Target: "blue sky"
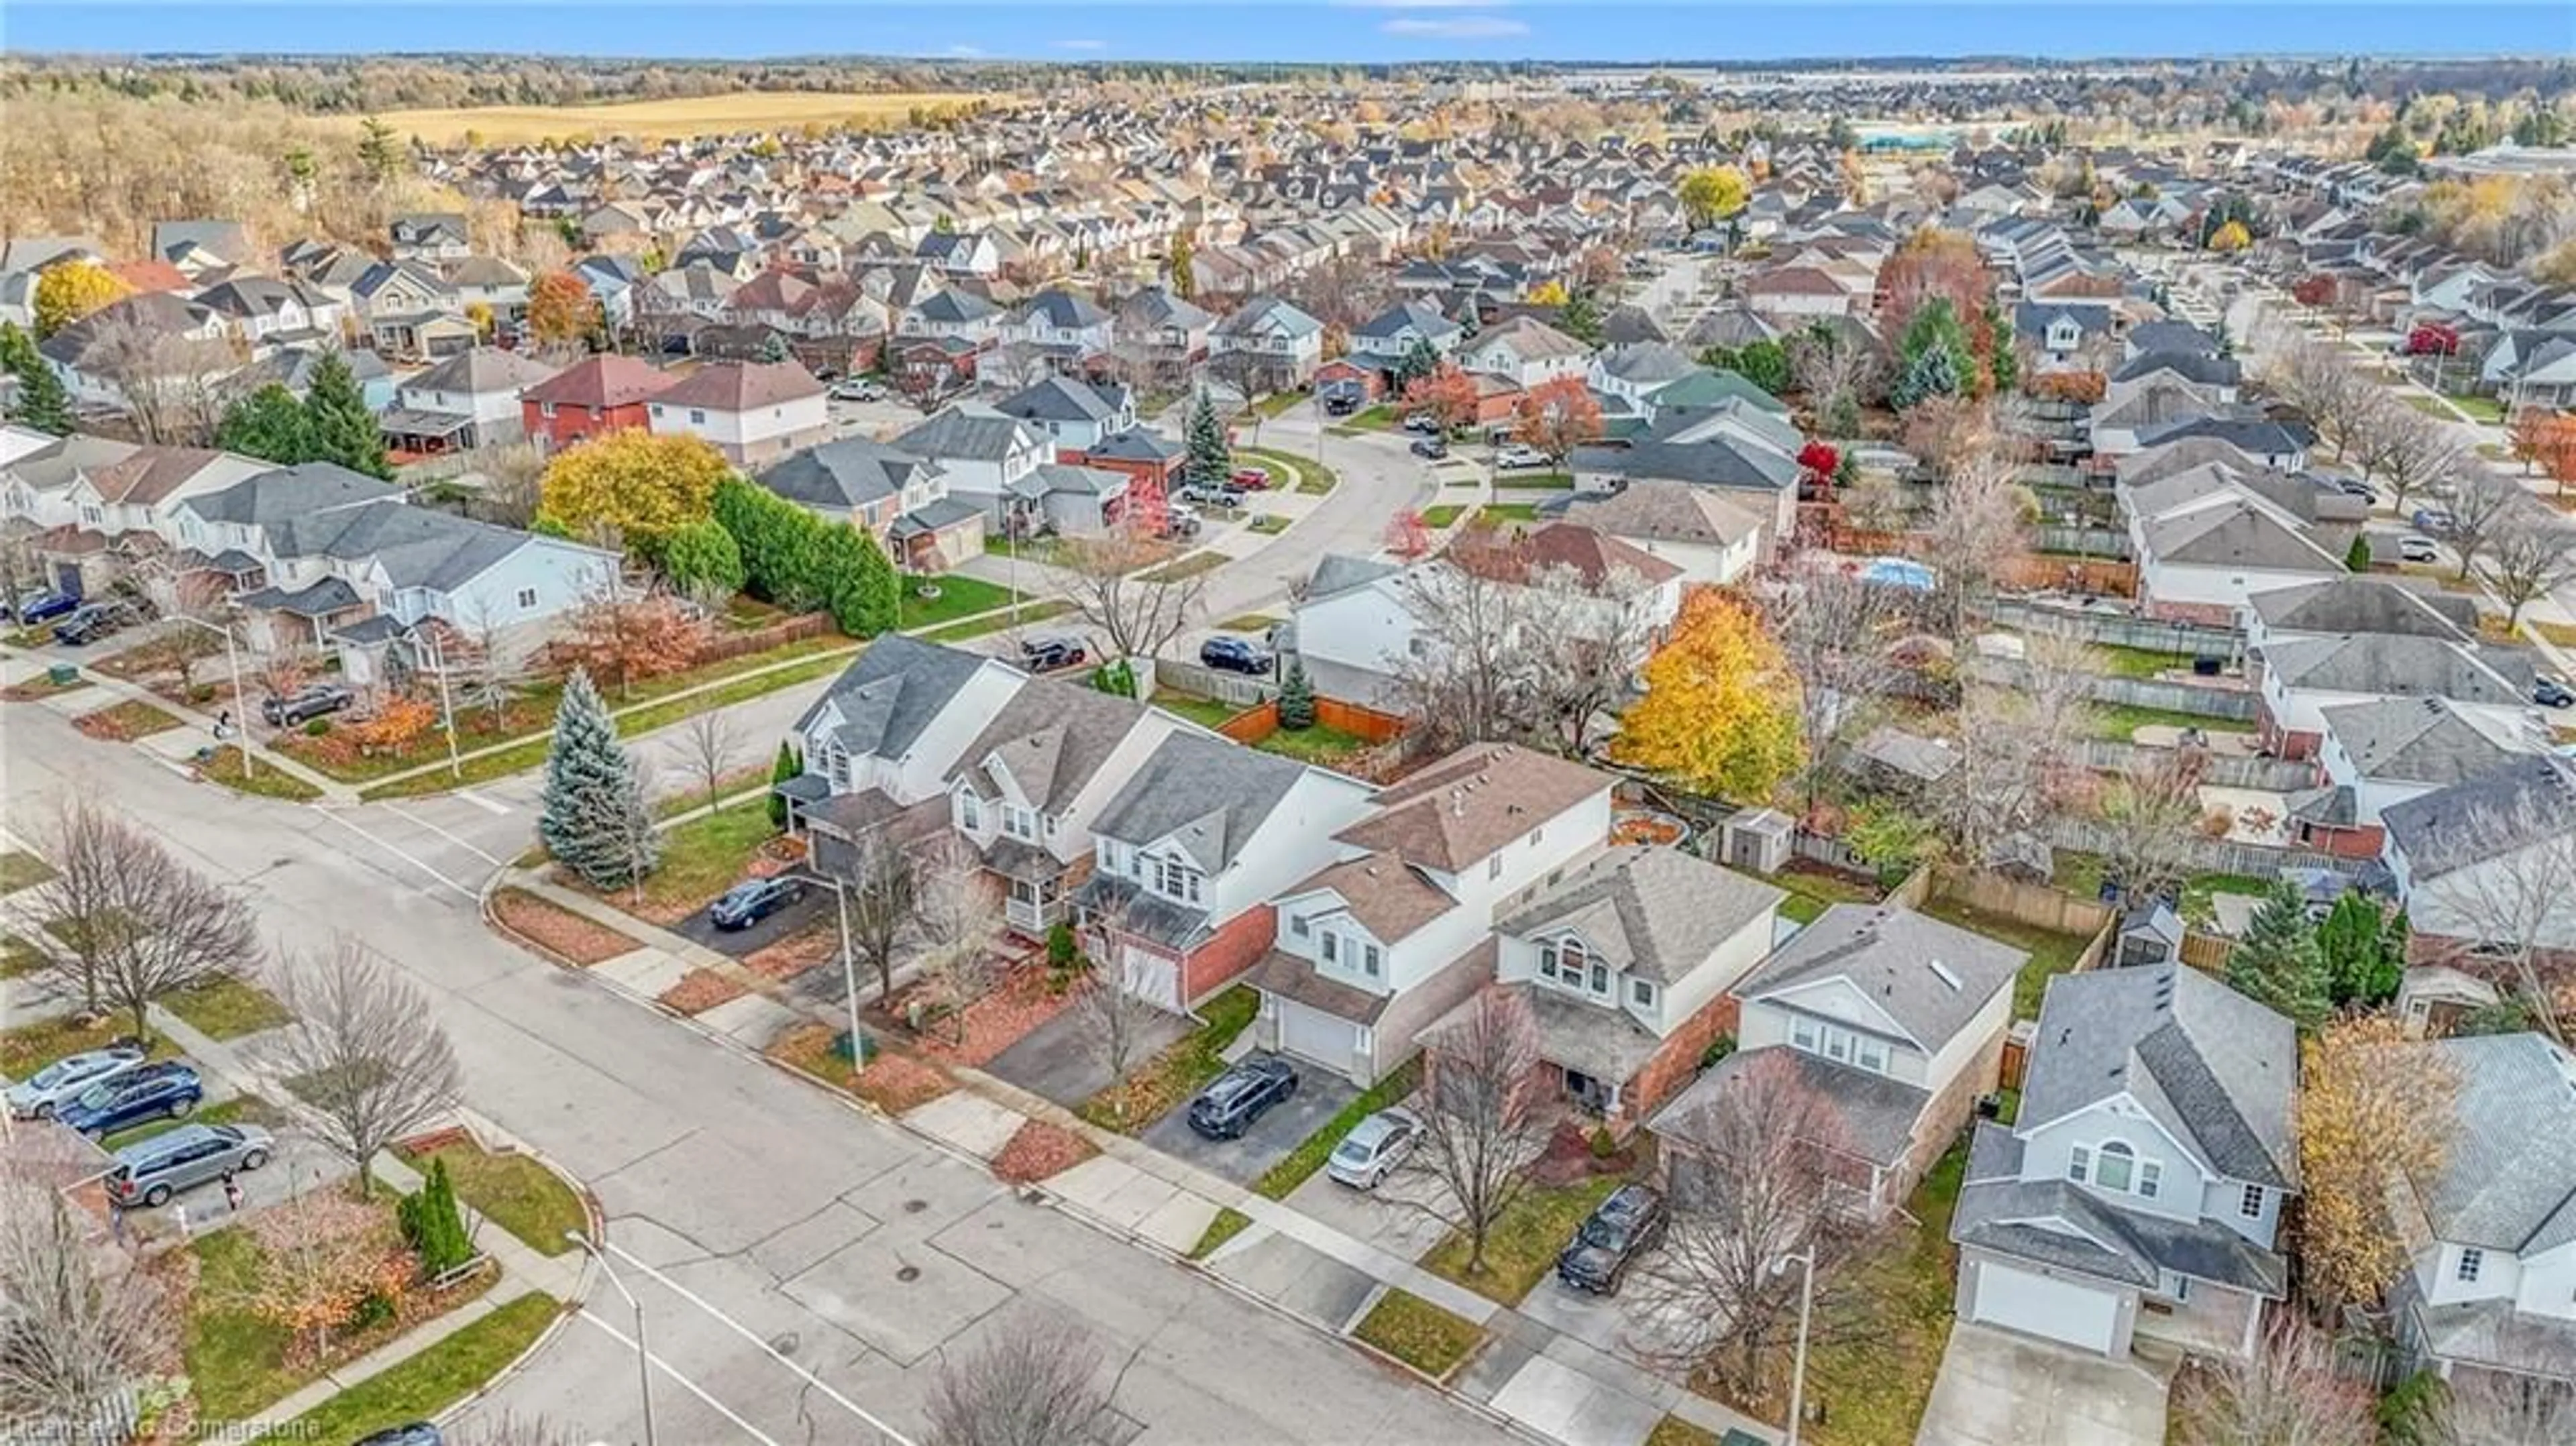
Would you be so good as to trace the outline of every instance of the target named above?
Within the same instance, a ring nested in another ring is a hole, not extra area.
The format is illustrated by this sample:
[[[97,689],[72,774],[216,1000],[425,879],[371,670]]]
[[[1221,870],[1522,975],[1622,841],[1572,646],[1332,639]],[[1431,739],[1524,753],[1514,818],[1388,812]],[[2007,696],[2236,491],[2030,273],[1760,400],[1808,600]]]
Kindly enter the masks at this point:
[[[2241,54],[2565,55],[2576,49],[2576,10],[2562,3],[2456,3],[2452,0],[2296,0],[2268,4],[2061,0],[2050,3],[1516,3],[1500,0],[1311,0],[1307,4],[1066,0],[1055,3],[907,3],[903,0],[659,4],[622,0],[477,6],[378,0],[262,4],[255,0],[204,0],[154,5],[101,0],[8,0],[0,40],[8,51],[88,50],[361,52],[435,50],[722,58],[815,54],[1008,57],[1021,59],[1236,60],[1379,62],[1454,58],[1636,61],[2000,53],[2087,57]]]

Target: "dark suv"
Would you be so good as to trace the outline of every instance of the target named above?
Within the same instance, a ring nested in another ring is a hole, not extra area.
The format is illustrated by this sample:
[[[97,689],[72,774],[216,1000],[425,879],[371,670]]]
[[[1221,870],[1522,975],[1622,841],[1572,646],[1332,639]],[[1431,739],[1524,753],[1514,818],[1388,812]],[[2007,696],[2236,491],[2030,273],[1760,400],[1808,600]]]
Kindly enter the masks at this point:
[[[716,929],[727,931],[744,929],[799,898],[804,887],[801,882],[780,875],[736,884],[709,907],[709,920]]]
[[[1557,1277],[1570,1287],[1596,1294],[1614,1294],[1628,1266],[1637,1256],[1661,1241],[1668,1222],[1663,1197],[1643,1185],[1629,1185],[1618,1188],[1595,1209],[1557,1259]]]
[[[1202,665],[1216,670],[1242,673],[1253,676],[1269,676],[1274,666],[1274,656],[1258,645],[1244,639],[1223,636],[1210,639],[1201,646],[1200,659]]]
[[[113,634],[133,621],[132,610],[123,603],[107,602],[82,605],[63,618],[52,630],[56,642],[66,646],[81,646]]]
[[[55,1111],[56,1121],[84,1135],[102,1136],[148,1120],[179,1117],[192,1113],[203,1099],[203,1085],[196,1071],[184,1063],[168,1062],[145,1065],[104,1081]]]
[[[1021,649],[1023,667],[1033,674],[1041,674],[1081,665],[1087,661],[1087,651],[1079,640],[1061,637],[1031,639],[1023,642]]]
[[[355,695],[351,689],[337,684],[313,683],[283,697],[272,696],[262,700],[261,711],[264,719],[271,727],[293,727],[310,719],[342,711],[354,705]]]
[[[1188,1105],[1187,1123],[1194,1132],[1213,1141],[1239,1138],[1272,1106],[1294,1095],[1299,1081],[1295,1068],[1275,1055],[1255,1055],[1232,1067],[1210,1084]]]

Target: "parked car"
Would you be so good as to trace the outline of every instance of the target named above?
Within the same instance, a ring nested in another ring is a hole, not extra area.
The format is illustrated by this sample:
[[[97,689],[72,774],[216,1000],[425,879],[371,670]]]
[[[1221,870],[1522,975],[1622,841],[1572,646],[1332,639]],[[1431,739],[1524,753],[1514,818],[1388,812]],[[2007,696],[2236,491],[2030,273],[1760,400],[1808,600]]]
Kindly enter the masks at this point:
[[[2455,521],[2451,513],[2445,509],[2426,508],[2415,511],[2411,519],[2413,526],[2423,532],[2438,536],[2447,534],[2455,529]]]
[[[56,1108],[57,1121],[83,1134],[102,1136],[148,1120],[181,1117],[193,1112],[203,1100],[203,1084],[196,1070],[182,1062],[144,1064],[93,1085],[74,1099]]]
[[[1661,1241],[1669,1221],[1661,1195],[1642,1185],[1625,1185],[1616,1190],[1591,1212],[1557,1260],[1557,1275],[1569,1287],[1597,1294],[1614,1294],[1628,1266],[1639,1255]]]
[[[1404,430],[1415,432],[1437,434],[1443,429],[1436,418],[1426,412],[1415,412],[1405,415],[1401,424]]]
[[[1496,455],[1496,466],[1500,469],[1513,470],[1542,468],[1548,465],[1548,458],[1536,449],[1523,444],[1508,444],[1499,449]]]
[[[282,697],[272,696],[264,699],[261,706],[262,717],[272,727],[295,727],[311,719],[342,711],[354,705],[356,695],[352,689],[337,684],[312,683]]]
[[[1337,393],[1324,399],[1324,410],[1328,416],[1337,417],[1348,416],[1358,410],[1359,402],[1355,396]]]
[[[79,595],[58,591],[39,591],[27,595],[17,603],[16,616],[21,623],[31,625],[71,613],[82,604]]]
[[[1226,1071],[1194,1098],[1188,1108],[1187,1123],[1194,1132],[1213,1141],[1239,1138],[1268,1109],[1296,1093],[1298,1073],[1286,1060],[1274,1055],[1252,1055]]]
[[[2545,675],[2536,676],[2533,688],[2533,701],[2542,706],[2562,709],[2576,706],[2576,689],[2572,689],[2565,681]]]
[[[1186,502],[1167,502],[1161,534],[1165,539],[1187,539],[1197,536],[1203,526],[1203,517]]]
[[[352,1446],[445,1446],[445,1438],[437,1426],[428,1422],[413,1422],[374,1433],[355,1442]]]
[[[2357,478],[2344,478],[2336,481],[2334,485],[2341,493],[2369,502],[2375,498],[2376,492],[2372,484]]]
[[[1231,510],[1241,508],[1245,493],[1230,483],[1211,485],[1193,482],[1185,484],[1173,494],[1182,502]]]
[[[1411,443],[1409,450],[1413,455],[1430,460],[1444,459],[1448,454],[1448,446],[1444,440],[1435,435],[1418,438]]]
[[[106,1048],[69,1055],[50,1064],[8,1088],[4,1099],[12,1117],[42,1119],[95,1085],[144,1064],[147,1056],[143,1047],[128,1045],[113,1045]]]
[[[1327,1173],[1333,1180],[1360,1189],[1372,1189],[1382,1182],[1419,1140],[1422,1125],[1414,1115],[1399,1108],[1376,1112],[1361,1121],[1334,1149],[1327,1162]]]
[[[85,604],[76,608],[53,627],[53,635],[57,643],[67,646],[81,646],[112,635],[133,621],[132,610],[124,604],[109,602]]]
[[[730,931],[744,929],[802,896],[804,883],[782,876],[745,881],[728,890],[709,906],[709,921],[717,930]]]
[[[855,402],[874,402],[884,398],[884,390],[874,382],[857,378],[850,378],[836,383],[830,388],[828,394],[831,399]]]
[[[2437,546],[2431,538],[2418,535],[2408,535],[2400,538],[2398,544],[2399,557],[2403,561],[2413,563],[2431,563],[2438,559]]]
[[[273,1153],[274,1139],[267,1130],[256,1126],[212,1126],[192,1123],[116,1151],[116,1168],[106,1177],[105,1189],[119,1205],[159,1208],[175,1193],[218,1180],[235,1171],[254,1171],[266,1163]]]
[[[1087,661],[1087,651],[1081,640],[1065,637],[1027,639],[1021,646],[1022,666],[1032,673],[1045,673],[1081,665]]]
[[[1269,676],[1275,662],[1274,656],[1261,646],[1246,639],[1221,636],[1209,639],[1200,650],[1201,664],[1216,670],[1242,673],[1254,676]]]
[[[1270,484],[1270,475],[1266,468],[1255,466],[1244,466],[1234,469],[1229,479],[1230,485],[1248,492],[1266,490]]]

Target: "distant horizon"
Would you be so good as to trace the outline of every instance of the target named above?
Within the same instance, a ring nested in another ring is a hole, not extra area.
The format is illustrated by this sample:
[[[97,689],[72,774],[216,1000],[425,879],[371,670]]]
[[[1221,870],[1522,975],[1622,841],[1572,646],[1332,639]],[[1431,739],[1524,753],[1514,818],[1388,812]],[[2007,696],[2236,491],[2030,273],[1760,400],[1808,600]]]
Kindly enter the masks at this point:
[[[1532,64],[1585,67],[1959,64],[1964,61],[2083,63],[2563,60],[2576,50],[2576,21],[2562,4],[2504,0],[2453,6],[2410,0],[2352,3],[1987,3],[1515,3],[1511,0],[1320,0],[1316,3],[905,3],[618,4],[581,0],[512,5],[380,3],[154,3],[11,0],[0,55],[108,60],[207,61],[249,57],[434,57],[685,63],[826,62],[1192,65]],[[150,46],[101,48],[101,39],[151,36]],[[1868,52],[1840,48],[1858,36]]]

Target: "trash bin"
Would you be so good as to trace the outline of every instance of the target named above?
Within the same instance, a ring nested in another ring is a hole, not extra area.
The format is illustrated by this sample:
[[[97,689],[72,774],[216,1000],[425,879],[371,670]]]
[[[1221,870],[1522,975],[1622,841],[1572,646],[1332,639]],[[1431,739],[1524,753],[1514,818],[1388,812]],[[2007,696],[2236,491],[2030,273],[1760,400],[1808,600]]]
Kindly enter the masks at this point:
[[[56,687],[67,687],[79,682],[79,670],[76,665],[66,664],[55,664],[48,667],[47,676],[49,684]]]

